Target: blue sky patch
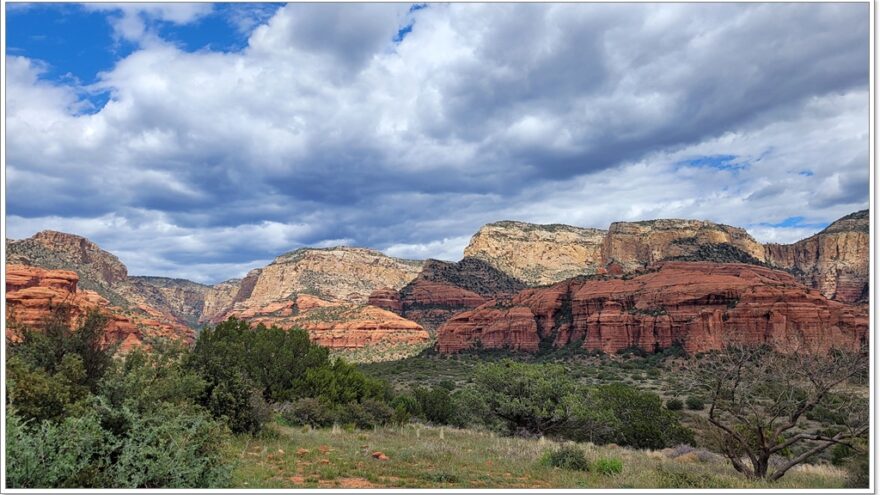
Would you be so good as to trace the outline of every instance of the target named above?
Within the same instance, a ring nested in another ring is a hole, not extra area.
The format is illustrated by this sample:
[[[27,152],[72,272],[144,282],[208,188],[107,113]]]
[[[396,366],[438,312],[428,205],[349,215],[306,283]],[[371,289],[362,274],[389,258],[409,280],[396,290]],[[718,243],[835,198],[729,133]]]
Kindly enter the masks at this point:
[[[23,56],[44,62],[47,70],[40,77],[45,80],[69,84],[86,85],[96,82],[98,73],[112,69],[117,62],[137,49],[136,43],[116,37],[110,21],[122,13],[110,11],[91,11],[78,4],[50,4],[7,4],[7,54]],[[183,50],[191,52],[202,50],[233,52],[245,48],[252,29],[265,22],[284,4],[276,3],[251,3],[247,4],[215,4],[211,13],[185,25],[143,17],[149,29],[153,30],[163,39],[174,44]]]
[[[785,219],[780,222],[773,224],[766,224],[767,226],[779,228],[815,228],[819,230],[823,229],[829,225],[829,223],[815,222],[811,223],[803,221],[806,219],[802,216],[793,216]]]
[[[679,165],[700,168],[712,168],[720,170],[740,170],[748,167],[748,163],[742,162],[736,162],[737,155],[718,154],[720,155],[708,155],[678,162]]]
[[[42,61],[47,65],[41,79],[57,82],[88,84],[95,83],[98,71],[111,69],[116,61],[130,54],[135,48],[134,44],[123,41],[113,43],[113,30],[105,13],[87,11],[81,5],[67,4],[16,4],[6,4],[7,22],[7,55],[22,56]]]

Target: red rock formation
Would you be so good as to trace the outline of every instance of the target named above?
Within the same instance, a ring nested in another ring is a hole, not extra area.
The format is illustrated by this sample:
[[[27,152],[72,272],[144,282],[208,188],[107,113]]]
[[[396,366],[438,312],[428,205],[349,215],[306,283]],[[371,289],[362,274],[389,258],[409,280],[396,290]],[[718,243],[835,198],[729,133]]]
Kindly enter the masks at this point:
[[[473,309],[495,297],[508,296],[526,287],[524,283],[509,276],[480,259],[467,257],[456,263],[452,263],[435,260],[427,260],[417,278],[396,292],[390,289],[380,289],[371,294],[369,304],[391,311],[417,322],[430,332],[433,332],[453,315],[462,311]]]
[[[439,352],[450,353],[473,347],[504,348],[534,352],[542,342],[558,347],[583,340],[583,348],[611,353],[635,346],[651,353],[679,342],[688,353],[722,348],[729,343],[769,344],[783,351],[796,338],[813,350],[825,353],[831,346],[856,350],[867,338],[867,314],[864,309],[835,302],[802,285],[789,273],[747,264],[664,262],[653,266],[651,271],[630,278],[572,279],[550,287],[524,290],[508,301],[491,301],[474,310],[458,313],[438,330]]]
[[[371,293],[368,299],[368,304],[374,306],[399,314],[401,314],[403,308],[400,295],[397,290],[390,288],[381,288]]]
[[[427,342],[430,336],[421,326],[394,313],[374,306],[362,305],[336,301],[328,301],[309,295],[298,295],[295,300],[284,300],[271,303],[257,309],[253,308],[227,313],[226,317],[233,316],[246,320],[253,324],[274,325],[284,329],[301,328],[308,331],[311,341],[332,349],[346,349],[377,345],[414,344]]]
[[[105,344],[119,344],[121,353],[134,347],[144,345],[144,341],[154,338],[182,339],[188,343],[194,341],[194,333],[189,328],[152,307],[142,306],[138,308],[141,314],[124,314],[121,308],[110,306],[109,302],[94,291],[77,290],[79,278],[75,272],[62,270],[51,270],[21,265],[6,265],[6,287],[7,319],[13,323],[39,328],[56,307],[67,306],[69,324],[76,325],[90,310],[97,309],[108,318],[104,339]],[[7,337],[15,339],[15,325],[7,326]]]

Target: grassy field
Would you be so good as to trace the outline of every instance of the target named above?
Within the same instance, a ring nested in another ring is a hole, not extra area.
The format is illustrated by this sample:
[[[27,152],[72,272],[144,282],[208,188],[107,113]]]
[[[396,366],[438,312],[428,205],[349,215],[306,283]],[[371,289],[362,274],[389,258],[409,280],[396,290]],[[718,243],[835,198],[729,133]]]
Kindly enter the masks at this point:
[[[371,487],[482,488],[841,488],[845,480],[845,471],[826,465],[807,465],[797,468],[775,483],[747,480],[733,470],[722,457],[703,451],[684,451],[669,449],[658,451],[635,450],[609,445],[577,444],[591,462],[604,458],[617,458],[623,462],[623,471],[614,475],[566,470],[545,466],[541,461],[542,454],[559,444],[550,440],[502,437],[486,432],[435,427],[414,424],[363,431],[359,430],[292,428],[273,423],[267,432],[257,438],[240,435],[230,447],[230,455],[237,459],[232,486],[246,488],[367,488]],[[388,460],[374,458],[374,452],[381,452]]]

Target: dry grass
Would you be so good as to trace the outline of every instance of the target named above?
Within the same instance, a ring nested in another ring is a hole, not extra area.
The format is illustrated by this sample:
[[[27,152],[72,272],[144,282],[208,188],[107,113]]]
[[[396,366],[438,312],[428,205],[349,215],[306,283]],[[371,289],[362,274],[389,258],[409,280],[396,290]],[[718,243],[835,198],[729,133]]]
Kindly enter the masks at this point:
[[[414,425],[365,431],[333,429],[290,428],[274,424],[269,434],[257,439],[241,436],[231,447],[231,454],[239,459],[234,475],[233,486],[252,488],[334,487],[543,488],[837,488],[843,487],[845,472],[829,466],[807,466],[794,470],[777,483],[748,481],[737,473],[722,459],[714,457],[702,460],[696,454],[671,458],[662,451],[652,452],[612,446],[577,444],[591,461],[603,457],[619,458],[623,463],[623,472],[608,477],[594,472],[574,472],[545,466],[539,461],[543,454],[559,443],[546,439],[527,439],[502,437],[486,432]],[[388,455],[388,460],[377,460],[373,455],[374,451]]]

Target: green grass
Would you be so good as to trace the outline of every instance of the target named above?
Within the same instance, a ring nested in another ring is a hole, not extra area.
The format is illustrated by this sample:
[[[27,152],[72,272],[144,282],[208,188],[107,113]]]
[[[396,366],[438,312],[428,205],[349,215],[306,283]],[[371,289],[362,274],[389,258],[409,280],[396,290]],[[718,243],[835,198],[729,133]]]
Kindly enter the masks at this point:
[[[641,451],[612,446],[597,446],[590,444],[569,444],[581,449],[591,462],[610,459],[619,460],[622,466],[619,473],[581,472],[550,467],[540,461],[546,452],[562,445],[549,440],[502,437],[486,432],[435,427],[414,424],[366,431],[357,430],[293,428],[272,424],[269,433],[257,438],[238,436],[230,447],[230,455],[238,459],[231,486],[245,488],[365,488],[369,487],[450,488],[652,488],[660,487],[787,488],[841,488],[844,482],[844,471],[827,466],[815,466],[794,470],[776,483],[746,480],[720,458],[702,462],[686,456],[671,460],[661,451]],[[371,454],[377,451],[387,455],[389,460],[377,460]]]

